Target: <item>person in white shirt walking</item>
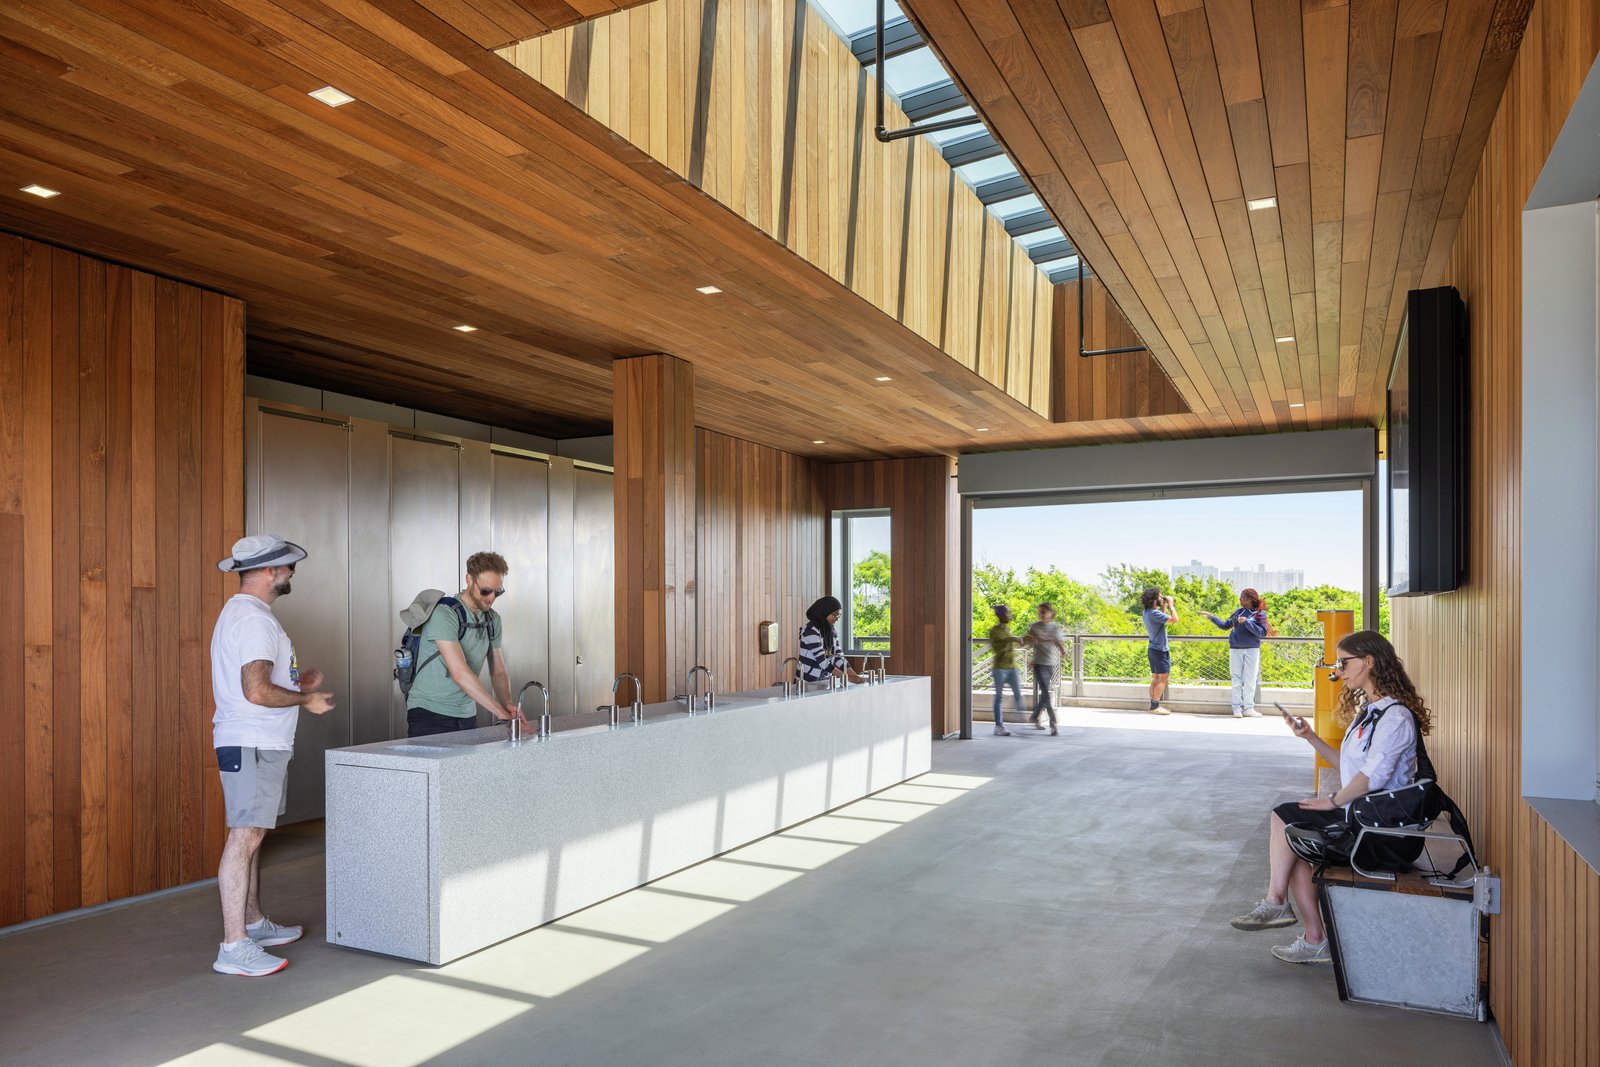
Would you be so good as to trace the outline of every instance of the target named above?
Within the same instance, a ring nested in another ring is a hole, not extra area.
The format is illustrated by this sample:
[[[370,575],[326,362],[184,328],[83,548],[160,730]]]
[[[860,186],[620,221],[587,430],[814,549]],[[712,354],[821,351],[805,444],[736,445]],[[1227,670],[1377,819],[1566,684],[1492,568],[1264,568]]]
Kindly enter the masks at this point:
[[[277,925],[262,913],[259,889],[259,850],[265,836],[286,808],[286,780],[300,708],[321,716],[335,707],[332,695],[321,691],[322,671],[300,667],[292,643],[271,609],[275,599],[289,594],[296,564],[307,556],[304,549],[274,534],[246,536],[235,543],[232,555],[216,564],[220,570],[240,575],[240,590],[224,605],[214,629],[211,646],[212,683],[215,703],[214,742],[226,807],[228,835],[218,873],[225,936],[212,969],[223,974],[257,977],[278,972],[289,962],[264,951],[301,938],[302,927]]]

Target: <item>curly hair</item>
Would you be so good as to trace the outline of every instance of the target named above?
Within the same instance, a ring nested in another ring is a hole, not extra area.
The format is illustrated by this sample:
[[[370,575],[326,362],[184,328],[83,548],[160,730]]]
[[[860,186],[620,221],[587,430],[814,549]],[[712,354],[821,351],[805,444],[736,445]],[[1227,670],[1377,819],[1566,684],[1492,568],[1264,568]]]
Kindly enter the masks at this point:
[[[1372,657],[1370,683],[1375,691],[1371,693],[1346,684],[1340,694],[1336,718],[1341,726],[1348,726],[1364,705],[1382,697],[1392,697],[1411,711],[1416,721],[1418,732],[1425,735],[1430,732],[1432,715],[1408,675],[1392,644],[1377,631],[1364,630],[1351,633],[1338,643],[1338,654],[1359,657]]]
[[[1143,608],[1147,610],[1154,608],[1160,599],[1161,595],[1160,589],[1153,587],[1149,587],[1144,590],[1141,596],[1141,603]]]

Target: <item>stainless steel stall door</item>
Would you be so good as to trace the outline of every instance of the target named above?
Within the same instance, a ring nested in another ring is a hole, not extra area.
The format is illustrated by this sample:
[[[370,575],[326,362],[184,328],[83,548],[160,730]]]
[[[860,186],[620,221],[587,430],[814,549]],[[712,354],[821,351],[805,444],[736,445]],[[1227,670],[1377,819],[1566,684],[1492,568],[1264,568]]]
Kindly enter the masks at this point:
[[[508,561],[507,595],[495,605],[503,621],[502,649],[506,657],[513,699],[526,681],[538,680],[550,686],[549,655],[549,499],[550,465],[547,461],[496,452],[492,457],[492,547]],[[525,711],[532,718],[540,711],[538,691],[530,691]],[[552,692],[552,710],[561,707]]]
[[[619,669],[638,669],[616,665],[614,618],[615,588],[613,488],[613,475],[581,468],[576,470],[573,549],[575,582],[573,624],[577,659],[575,674],[577,711],[584,712],[612,701],[612,681]]]
[[[263,408],[259,416],[257,513],[261,531],[275,533],[306,548],[309,557],[298,565],[290,595],[279,598],[272,607],[294,644],[300,669],[320,668],[337,702],[335,710],[321,717],[301,711],[296,734],[295,755],[289,774],[287,810],[280,821],[286,823],[321,817],[324,809],[324,751],[352,744],[351,665],[349,657],[349,590],[346,571],[349,554],[349,433],[345,426],[275,414]]]
[[[461,590],[465,562],[460,550],[460,488],[459,447],[454,444],[390,435],[390,610],[386,622],[398,637],[402,627],[398,614],[424,589],[434,588],[453,596]],[[391,718],[394,736],[404,736],[406,707],[397,685],[391,690]]]

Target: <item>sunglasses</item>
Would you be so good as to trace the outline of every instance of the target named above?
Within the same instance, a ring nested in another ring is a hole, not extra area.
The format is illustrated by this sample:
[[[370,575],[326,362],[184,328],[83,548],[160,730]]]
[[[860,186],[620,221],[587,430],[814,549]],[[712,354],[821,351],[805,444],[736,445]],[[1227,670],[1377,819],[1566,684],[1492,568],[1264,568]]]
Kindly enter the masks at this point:
[[[491,589],[478,587],[476,591],[480,597],[491,597],[498,598],[504,596],[507,591],[504,587],[497,589]]]

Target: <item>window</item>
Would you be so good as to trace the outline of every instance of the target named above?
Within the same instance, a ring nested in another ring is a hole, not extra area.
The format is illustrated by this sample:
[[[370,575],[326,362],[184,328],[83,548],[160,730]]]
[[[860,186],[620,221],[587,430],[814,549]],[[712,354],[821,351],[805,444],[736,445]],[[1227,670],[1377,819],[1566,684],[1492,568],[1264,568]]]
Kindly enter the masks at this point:
[[[844,608],[838,629],[841,647],[854,650],[888,651],[890,631],[890,542],[891,520],[888,510],[836,511],[833,516],[832,589]]]

